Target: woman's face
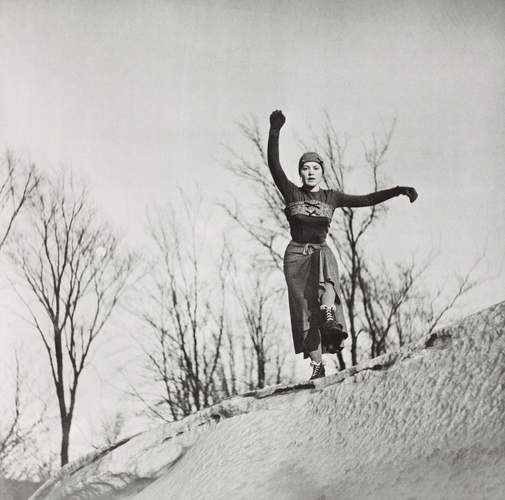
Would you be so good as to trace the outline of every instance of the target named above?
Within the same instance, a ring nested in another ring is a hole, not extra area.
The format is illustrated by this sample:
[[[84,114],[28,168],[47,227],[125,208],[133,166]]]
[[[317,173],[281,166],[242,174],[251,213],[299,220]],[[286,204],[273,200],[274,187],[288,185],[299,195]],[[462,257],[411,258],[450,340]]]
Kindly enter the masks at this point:
[[[317,186],[321,182],[323,174],[323,170],[321,166],[318,162],[310,161],[303,164],[300,169],[300,176],[302,180],[303,185],[312,188]]]

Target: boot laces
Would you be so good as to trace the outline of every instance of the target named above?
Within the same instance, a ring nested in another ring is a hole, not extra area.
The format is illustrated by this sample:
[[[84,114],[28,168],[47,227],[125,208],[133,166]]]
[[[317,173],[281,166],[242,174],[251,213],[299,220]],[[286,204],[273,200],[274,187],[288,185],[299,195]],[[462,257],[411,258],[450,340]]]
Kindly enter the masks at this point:
[[[313,361],[312,360],[310,364],[312,365],[313,369],[312,378],[316,377],[320,374],[324,367],[324,366],[323,362],[318,363]]]
[[[325,313],[326,319],[327,322],[335,320],[334,313],[334,306],[330,306],[322,305],[321,308],[321,310]]]

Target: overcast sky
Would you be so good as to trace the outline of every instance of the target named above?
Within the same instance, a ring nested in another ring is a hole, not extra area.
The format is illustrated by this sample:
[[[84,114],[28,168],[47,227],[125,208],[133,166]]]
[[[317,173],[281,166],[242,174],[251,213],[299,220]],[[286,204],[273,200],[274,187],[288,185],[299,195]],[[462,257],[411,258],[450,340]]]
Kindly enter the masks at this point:
[[[0,0],[0,143],[49,170],[65,164],[86,176],[102,209],[132,240],[141,232],[147,203],[170,199],[175,185],[200,183],[209,197],[225,196],[233,188],[230,175],[223,167],[227,157],[223,144],[240,145],[237,122],[251,115],[257,116],[266,135],[269,112],[280,107],[288,118],[281,140],[281,159],[289,176],[297,182],[296,163],[302,151],[299,139],[309,140],[310,128],[320,125],[324,110],[330,114],[337,129],[359,141],[398,117],[387,166],[390,183],[416,186],[420,199],[412,206],[404,199],[391,200],[389,215],[374,242],[379,254],[405,260],[413,252],[439,251],[432,280],[445,281],[449,275],[466,270],[480,252],[486,250],[482,272],[492,278],[472,296],[468,311],[505,299],[505,35],[505,3],[501,1],[256,1],[46,1]],[[17,321],[4,314],[0,327],[12,331]],[[355,185],[351,193],[366,192],[366,186]]]

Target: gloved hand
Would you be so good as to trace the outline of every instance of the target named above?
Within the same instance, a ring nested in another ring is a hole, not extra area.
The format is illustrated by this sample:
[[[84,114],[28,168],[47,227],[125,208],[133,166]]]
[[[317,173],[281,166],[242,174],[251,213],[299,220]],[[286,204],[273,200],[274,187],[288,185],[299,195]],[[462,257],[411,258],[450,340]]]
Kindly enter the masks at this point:
[[[286,120],[286,119],[281,110],[276,110],[271,113],[270,118],[270,126],[272,130],[280,130],[284,124]]]
[[[399,190],[400,190],[400,194],[404,195],[408,197],[411,203],[412,203],[416,200],[418,196],[417,192],[414,187],[402,186],[398,186]]]

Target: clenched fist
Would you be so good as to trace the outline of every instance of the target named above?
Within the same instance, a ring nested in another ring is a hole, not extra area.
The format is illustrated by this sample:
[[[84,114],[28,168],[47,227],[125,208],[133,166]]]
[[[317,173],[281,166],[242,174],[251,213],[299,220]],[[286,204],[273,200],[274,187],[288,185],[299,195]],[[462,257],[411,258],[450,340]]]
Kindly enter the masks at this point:
[[[276,110],[271,113],[270,118],[270,126],[272,130],[280,130],[284,124],[286,120],[286,119],[281,110]]]
[[[408,197],[411,203],[412,203],[416,200],[418,196],[417,192],[414,187],[403,186],[399,186],[400,190],[400,194],[404,195]]]

